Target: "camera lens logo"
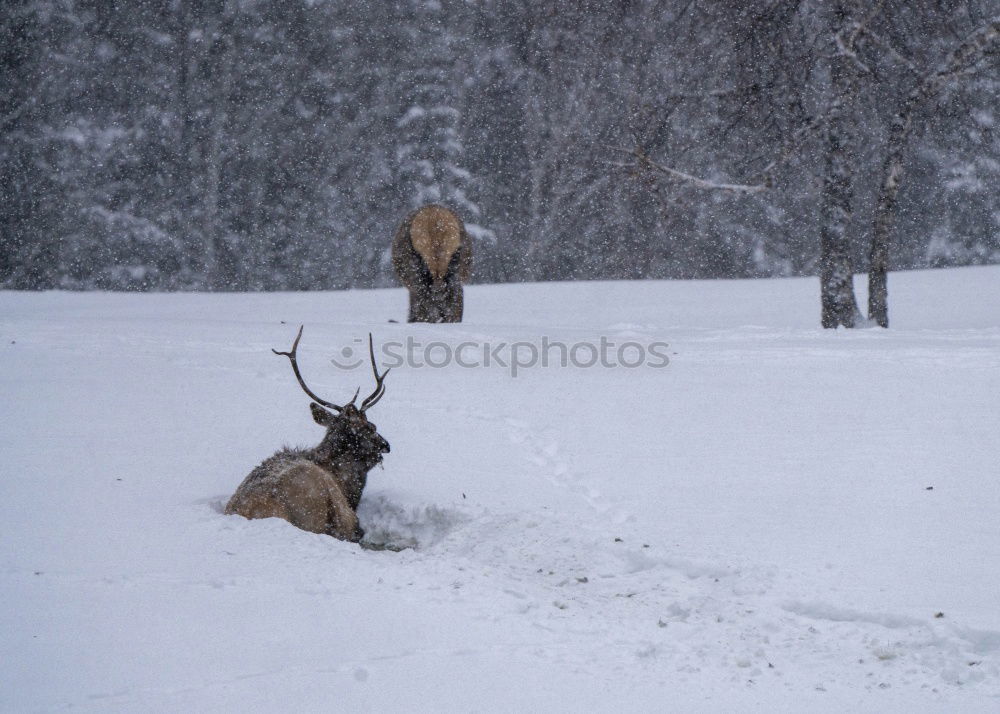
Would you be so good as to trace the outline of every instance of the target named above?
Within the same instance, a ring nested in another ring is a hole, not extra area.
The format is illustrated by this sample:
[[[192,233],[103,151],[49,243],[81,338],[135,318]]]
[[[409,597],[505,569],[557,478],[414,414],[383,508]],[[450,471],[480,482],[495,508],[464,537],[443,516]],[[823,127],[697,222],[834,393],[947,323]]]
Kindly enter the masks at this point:
[[[351,346],[345,346],[339,351],[339,355],[331,356],[331,362],[338,368],[344,370],[352,370],[360,366],[363,362],[359,355],[359,351]],[[353,342],[360,345],[361,339],[355,339]]]

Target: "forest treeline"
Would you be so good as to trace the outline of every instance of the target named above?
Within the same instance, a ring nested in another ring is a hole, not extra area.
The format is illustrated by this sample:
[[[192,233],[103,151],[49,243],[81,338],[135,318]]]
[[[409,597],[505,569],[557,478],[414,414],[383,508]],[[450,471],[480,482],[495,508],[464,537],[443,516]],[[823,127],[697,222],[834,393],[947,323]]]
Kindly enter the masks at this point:
[[[877,214],[890,210],[888,264],[890,269],[1000,262],[999,48],[988,30],[1000,12],[1000,1],[668,0],[411,0],[381,3],[346,0],[5,0],[0,11],[0,287],[21,289],[298,290],[393,285],[388,249],[395,226],[416,205],[437,200],[459,211],[475,239],[475,281],[823,275],[831,290],[831,320],[837,320],[836,282],[869,268]],[[890,206],[880,198],[887,170],[899,181]]]

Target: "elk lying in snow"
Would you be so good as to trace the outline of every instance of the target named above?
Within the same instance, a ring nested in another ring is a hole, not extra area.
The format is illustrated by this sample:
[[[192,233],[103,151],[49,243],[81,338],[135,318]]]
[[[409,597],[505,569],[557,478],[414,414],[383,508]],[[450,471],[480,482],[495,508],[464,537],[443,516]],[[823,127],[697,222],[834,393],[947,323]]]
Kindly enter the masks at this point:
[[[460,218],[453,211],[438,205],[430,204],[422,207],[405,219],[395,234],[392,245],[392,263],[399,279],[409,291],[409,322],[460,322],[463,314],[463,283],[469,279],[472,263],[471,241]]]
[[[281,518],[304,530],[357,542],[363,537],[356,513],[369,470],[382,461],[382,455],[390,451],[389,443],[378,433],[375,425],[367,419],[366,412],[380,400],[384,393],[384,379],[389,370],[379,374],[376,367],[371,335],[369,339],[370,356],[376,383],[375,390],[356,408],[357,391],[349,404],[342,406],[323,400],[311,391],[302,378],[296,359],[296,351],[303,332],[301,326],[290,352],[273,352],[289,358],[293,372],[304,392],[315,401],[310,404],[313,419],[328,430],[319,445],[310,449],[283,449],[261,463],[242,482],[226,506],[225,513],[241,515],[249,519],[273,517]]]

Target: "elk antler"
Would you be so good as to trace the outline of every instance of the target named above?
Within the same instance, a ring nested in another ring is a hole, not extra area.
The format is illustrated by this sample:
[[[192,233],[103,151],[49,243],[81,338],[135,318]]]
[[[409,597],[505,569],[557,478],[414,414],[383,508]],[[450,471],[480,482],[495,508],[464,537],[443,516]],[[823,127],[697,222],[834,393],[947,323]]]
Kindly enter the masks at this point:
[[[384,394],[384,380],[391,368],[387,368],[380,376],[376,366],[374,353],[372,336],[369,332],[369,349],[372,368],[376,381],[376,387],[372,394],[365,398],[361,404],[360,411],[363,413],[378,402]]]
[[[325,400],[316,395],[306,384],[302,377],[297,363],[296,354],[297,348],[302,335],[304,325],[300,327],[290,352],[281,352],[271,349],[276,355],[285,356],[289,358],[294,374],[305,393],[318,403],[325,406],[340,412],[345,408]],[[357,392],[350,402],[352,405],[357,396]]]

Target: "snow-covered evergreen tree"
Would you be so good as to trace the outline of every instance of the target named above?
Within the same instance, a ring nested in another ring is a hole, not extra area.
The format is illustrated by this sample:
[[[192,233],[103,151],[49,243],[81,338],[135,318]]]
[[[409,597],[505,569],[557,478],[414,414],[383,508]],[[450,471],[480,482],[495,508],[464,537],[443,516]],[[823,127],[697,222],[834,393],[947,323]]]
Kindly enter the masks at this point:
[[[459,211],[477,240],[475,275],[482,280],[605,278],[740,277],[820,273],[821,222],[838,251],[837,283],[847,287],[851,269],[867,270],[869,229],[891,117],[915,82],[987,17],[974,2],[841,3],[697,3],[667,1],[407,0],[379,5],[341,0],[79,2],[11,0],[0,7],[0,287],[142,289],[324,289],[393,284],[386,253],[393,231],[409,208],[436,201]],[[998,261],[1000,222],[995,206],[998,157],[994,47],[914,115],[892,241],[892,269]],[[821,210],[830,141],[852,136],[838,166],[851,166],[854,183]],[[832,62],[861,81],[828,126]],[[741,194],[705,190],[716,184],[759,182],[767,169],[767,190]],[[823,18],[837,4],[849,8],[839,36]]]
[[[481,211],[468,195],[473,176],[464,165],[464,149],[461,138],[462,74],[470,65],[460,53],[464,3],[445,3],[438,0],[411,0],[413,13],[404,37],[406,46],[402,53],[404,60],[400,81],[402,112],[397,124],[399,141],[397,155],[400,186],[412,209],[430,203],[440,203],[454,209],[467,220],[475,222]]]

